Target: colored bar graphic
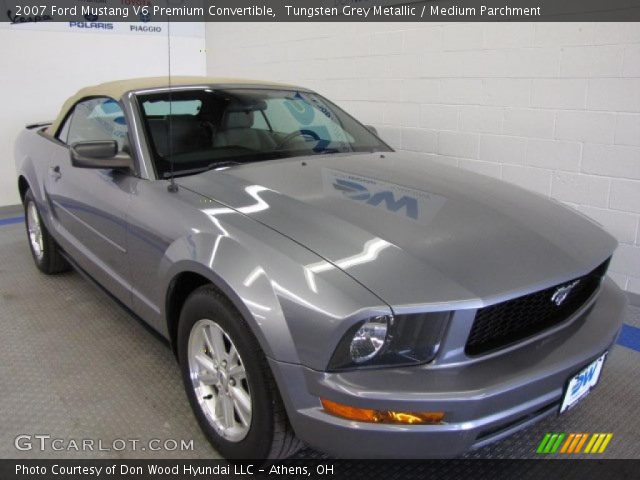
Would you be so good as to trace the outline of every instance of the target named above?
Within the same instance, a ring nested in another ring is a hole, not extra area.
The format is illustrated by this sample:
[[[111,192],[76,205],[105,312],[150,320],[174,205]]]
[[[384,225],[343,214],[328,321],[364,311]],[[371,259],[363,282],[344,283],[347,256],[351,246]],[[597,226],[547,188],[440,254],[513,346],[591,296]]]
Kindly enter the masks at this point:
[[[598,436],[597,434],[594,434],[589,441],[585,450],[585,453],[591,453],[592,448],[596,441]]]
[[[576,434],[574,440],[569,448],[568,452],[566,453],[570,454],[573,454],[576,450],[578,444],[582,439],[583,434]]]
[[[539,445],[536,453],[543,454],[553,454],[557,452],[561,445],[566,435],[565,433],[547,433]]]
[[[594,453],[598,451],[603,440],[605,435],[603,434],[593,434],[598,436],[592,448],[592,451],[589,453]]]
[[[570,433],[561,450],[560,453],[566,453],[570,445],[574,439],[575,437],[575,433]]]
[[[553,454],[557,453],[564,454],[577,454],[581,453],[596,454],[600,454],[604,453],[613,436],[612,433],[574,433],[569,434],[561,433],[546,433],[535,452],[539,454]]]
[[[560,433],[558,436],[556,441],[552,448],[551,447],[550,453],[556,453],[559,448],[561,444],[563,439],[565,438],[565,434],[564,433]]]
[[[612,438],[613,434],[612,433],[608,433],[605,438],[602,444],[598,453],[604,453],[609,443]]]
[[[590,441],[585,450],[585,453],[592,453],[590,454],[599,453],[603,453],[608,445],[613,435],[612,433],[598,433],[593,435]]]
[[[549,440],[551,436],[551,434],[549,433],[547,433],[539,445],[537,450],[536,453],[541,454],[544,452],[545,447]]]
[[[581,438],[574,452],[576,454],[580,453],[583,447],[583,446],[587,439],[589,435],[588,433],[584,433]]]
[[[558,434],[557,433],[553,433],[555,434],[552,434],[545,448],[543,453],[548,454],[552,453],[551,450],[557,438]]]

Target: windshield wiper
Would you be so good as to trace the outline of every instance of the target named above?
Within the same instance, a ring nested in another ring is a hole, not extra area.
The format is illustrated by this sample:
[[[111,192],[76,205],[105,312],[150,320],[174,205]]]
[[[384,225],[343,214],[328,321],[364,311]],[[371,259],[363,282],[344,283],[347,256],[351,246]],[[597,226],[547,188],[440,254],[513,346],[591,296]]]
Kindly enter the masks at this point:
[[[334,148],[325,148],[325,149],[314,151],[314,154],[319,155],[325,154],[344,153],[339,150],[340,149]]]
[[[241,163],[236,161],[226,160],[228,161],[224,161],[214,162],[205,167],[205,170],[213,170],[221,168],[227,168],[233,166],[240,165]]]
[[[165,179],[175,175],[176,176],[183,176],[196,174],[205,172],[211,170],[233,166],[240,165],[240,162],[232,161],[220,161],[208,164],[207,166],[194,169],[177,171],[173,173],[171,172],[166,172],[162,175]]]

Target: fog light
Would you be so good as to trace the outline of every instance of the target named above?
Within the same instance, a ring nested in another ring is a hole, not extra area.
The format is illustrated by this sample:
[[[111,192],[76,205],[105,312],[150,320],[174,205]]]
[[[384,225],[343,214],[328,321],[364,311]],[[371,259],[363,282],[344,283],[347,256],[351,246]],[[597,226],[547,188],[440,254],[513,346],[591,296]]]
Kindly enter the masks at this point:
[[[353,407],[341,404],[325,399],[321,399],[322,407],[330,414],[343,418],[356,421],[375,423],[408,424],[415,424],[419,425],[432,424],[442,424],[445,415],[444,412],[407,412],[385,411]]]

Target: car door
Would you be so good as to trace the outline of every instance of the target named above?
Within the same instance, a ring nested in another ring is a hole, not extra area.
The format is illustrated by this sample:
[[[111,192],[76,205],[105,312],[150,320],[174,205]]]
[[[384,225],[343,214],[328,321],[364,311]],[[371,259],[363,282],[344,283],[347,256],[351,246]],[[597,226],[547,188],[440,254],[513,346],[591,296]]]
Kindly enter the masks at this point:
[[[69,146],[82,141],[116,140],[120,150],[128,150],[128,140],[127,123],[122,109],[118,102],[110,98],[101,97],[85,99],[77,103],[60,130],[50,162],[48,182],[48,192],[54,225],[60,244],[84,270],[120,300],[130,305],[131,294],[127,256],[127,210],[138,180],[133,172],[114,169],[91,169],[75,167],[71,165]]]

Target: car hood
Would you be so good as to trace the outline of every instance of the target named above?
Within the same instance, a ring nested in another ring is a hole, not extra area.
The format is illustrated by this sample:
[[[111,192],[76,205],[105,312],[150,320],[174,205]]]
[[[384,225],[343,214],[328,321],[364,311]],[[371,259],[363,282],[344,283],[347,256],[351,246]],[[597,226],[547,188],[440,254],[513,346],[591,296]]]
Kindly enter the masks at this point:
[[[315,252],[322,260],[306,266],[310,276],[339,267],[399,312],[442,308],[443,304],[457,303],[457,308],[475,308],[566,281],[589,272],[609,257],[616,246],[616,240],[585,217],[552,200],[500,181],[428,160],[406,152],[325,155],[256,163],[179,179],[181,185],[245,214]]]

